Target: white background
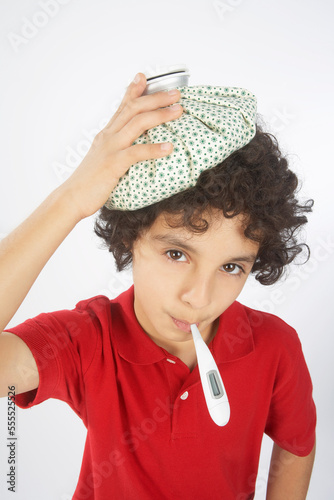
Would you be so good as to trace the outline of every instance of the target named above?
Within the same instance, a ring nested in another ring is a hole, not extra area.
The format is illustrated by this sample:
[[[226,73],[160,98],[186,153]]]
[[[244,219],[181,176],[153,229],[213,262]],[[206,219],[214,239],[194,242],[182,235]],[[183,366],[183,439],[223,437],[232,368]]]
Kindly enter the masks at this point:
[[[95,134],[114,113],[127,86],[138,71],[144,72],[163,64],[187,63],[191,73],[190,85],[206,84],[245,87],[257,96],[259,113],[267,125],[267,129],[276,136],[302,182],[301,199],[314,198],[315,207],[303,236],[311,247],[312,259],[303,267],[292,266],[288,279],[272,287],[260,286],[252,277],[239,298],[245,304],[277,314],[298,330],[314,385],[314,396],[318,412],[317,456],[308,497],[312,500],[333,498],[333,353],[332,297],[334,239],[333,216],[333,26],[334,9],[331,0],[224,0],[115,1],[109,0],[2,0],[0,6],[1,107],[0,120],[1,135],[0,232],[2,237],[15,228],[79,164]],[[74,491],[80,467],[86,432],[82,422],[64,402],[50,400],[29,410],[18,410],[17,431],[19,437],[17,450],[18,466],[17,494],[9,493],[6,488],[7,459],[6,438],[7,399],[0,400],[0,498],[22,500],[69,500]],[[116,275],[110,253],[100,248],[100,240],[93,234],[93,217],[79,223],[48,263],[10,324],[15,325],[42,312],[74,307],[79,300],[103,293],[113,298],[132,283],[130,274]],[[259,469],[256,500],[264,499],[271,443],[265,436]]]

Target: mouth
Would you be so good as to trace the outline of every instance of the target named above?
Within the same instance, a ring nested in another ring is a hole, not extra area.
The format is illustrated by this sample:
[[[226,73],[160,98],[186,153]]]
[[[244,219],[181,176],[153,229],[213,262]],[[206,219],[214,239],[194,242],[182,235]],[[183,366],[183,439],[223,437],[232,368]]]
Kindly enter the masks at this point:
[[[172,319],[175,325],[181,330],[188,333],[191,333],[191,330],[190,325],[192,324],[186,321],[177,319],[173,317],[172,318]],[[196,323],[197,328],[199,324],[200,323]]]

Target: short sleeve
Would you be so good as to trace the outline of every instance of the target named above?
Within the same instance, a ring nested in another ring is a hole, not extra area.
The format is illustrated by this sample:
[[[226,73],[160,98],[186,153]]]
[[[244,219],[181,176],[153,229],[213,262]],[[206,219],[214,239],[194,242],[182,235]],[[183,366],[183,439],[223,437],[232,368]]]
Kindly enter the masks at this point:
[[[299,339],[295,332],[295,336],[288,349],[284,351],[281,355],[278,366],[276,380],[270,406],[265,432],[276,443],[282,448],[298,456],[307,456],[312,450],[315,443],[316,410],[312,395],[313,388],[311,378],[304,357]]]
[[[110,303],[108,297],[99,296],[88,300],[79,302],[73,310],[65,310],[41,314],[14,327],[4,330],[19,336],[27,345],[35,358],[39,374],[39,385],[37,389],[16,395],[15,402],[21,408],[29,408],[51,398],[59,399],[69,404],[72,409],[85,421],[85,392],[84,377],[93,359],[99,337],[103,328],[107,326]]]

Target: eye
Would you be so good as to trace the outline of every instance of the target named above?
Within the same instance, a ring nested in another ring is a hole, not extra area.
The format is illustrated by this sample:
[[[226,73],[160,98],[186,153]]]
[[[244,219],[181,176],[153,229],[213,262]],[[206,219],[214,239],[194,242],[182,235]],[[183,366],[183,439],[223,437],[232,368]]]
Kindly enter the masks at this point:
[[[242,267],[236,264],[230,263],[227,264],[222,266],[222,269],[227,273],[233,275],[240,275],[240,274],[245,272]]]
[[[166,254],[171,260],[176,261],[185,261],[187,260],[185,255],[181,252],[177,250],[170,250],[166,252]]]

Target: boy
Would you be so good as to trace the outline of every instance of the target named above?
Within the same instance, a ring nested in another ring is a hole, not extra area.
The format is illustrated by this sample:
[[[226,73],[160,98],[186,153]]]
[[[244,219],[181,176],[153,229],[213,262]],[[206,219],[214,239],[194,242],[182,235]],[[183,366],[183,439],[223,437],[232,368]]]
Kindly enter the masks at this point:
[[[113,253],[119,270],[132,262],[134,286],[113,301],[101,296],[81,301],[74,310],[43,314],[0,335],[0,394],[4,397],[15,380],[16,403],[24,408],[53,397],[66,401],[82,419],[88,430],[82,466],[74,499],[203,499],[246,500],[253,498],[262,436],[265,431],[275,441],[267,494],[268,499],[302,500],[306,498],[315,452],[315,410],[312,398],[312,386],[296,332],[277,317],[249,309],[235,301],[251,271],[263,285],[275,283],[285,267],[301,250],[295,239],[296,229],[307,221],[303,213],[311,210],[310,205],[300,206],[294,196],[298,182],[270,136],[257,128],[256,136],[249,144],[226,159],[221,167],[203,172],[195,187],[141,210],[121,211],[102,208],[95,232],[103,238]],[[0,244],[1,332],[6,327],[44,265],[77,222],[98,211],[132,163],[170,155],[173,146],[163,150],[158,144],[132,144],[144,131],[182,116],[182,107],[168,107],[180,99],[180,92],[171,94],[164,92],[142,96],[146,83],[145,75],[139,72],[137,80],[130,85],[117,112],[95,139],[86,157],[70,178],[50,195],[25,222]],[[204,340],[210,347],[222,375],[231,405],[231,419],[225,427],[217,427],[209,417],[202,392],[190,328],[196,322]]]

